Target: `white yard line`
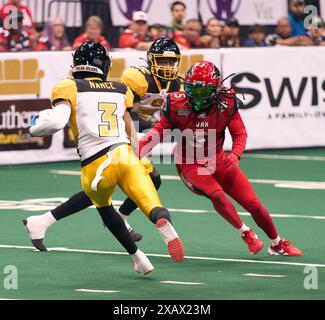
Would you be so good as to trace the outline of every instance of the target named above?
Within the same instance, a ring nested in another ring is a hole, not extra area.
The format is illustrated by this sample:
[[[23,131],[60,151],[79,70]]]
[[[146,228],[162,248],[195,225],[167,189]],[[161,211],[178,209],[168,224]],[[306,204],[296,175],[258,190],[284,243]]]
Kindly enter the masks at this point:
[[[195,260],[211,261],[234,262],[242,263],[265,264],[278,265],[299,266],[303,266],[301,267],[310,266],[322,268],[325,268],[325,264],[321,264],[305,263],[279,261],[259,260],[238,259],[222,258],[209,257],[189,256],[185,256],[186,259]],[[128,255],[128,253],[124,252],[105,251],[97,250],[76,249],[64,248],[48,248],[49,251],[66,252],[73,252],[84,253],[99,254],[122,255]],[[34,250],[35,248],[31,246],[4,245],[0,245],[0,248],[9,249],[29,249]],[[157,257],[166,258],[170,259],[170,256],[165,254],[159,254],[145,253],[149,257]]]
[[[61,197],[62,198],[51,198],[33,199],[29,199],[18,201],[12,201],[0,200],[0,210],[14,210],[15,213],[17,210],[34,211],[47,211],[53,209],[60,204],[69,199]],[[291,214],[283,214],[271,213],[271,217],[276,218],[285,218],[304,219],[321,220],[325,220],[325,216],[315,215]],[[167,208],[171,212],[183,213],[202,214],[216,214],[216,211],[212,210],[193,209],[173,208]],[[117,210],[123,202],[123,200],[113,200],[113,204]],[[239,215],[244,216],[250,216],[249,212],[239,212]],[[89,208],[95,208],[93,205]]]
[[[325,220],[325,216],[311,216],[307,215],[291,214],[270,214],[272,218],[295,218],[304,219],[321,220]],[[250,216],[250,213],[246,212],[239,212],[238,214],[241,216]]]
[[[80,292],[93,293],[117,293],[121,291],[105,290],[89,289],[75,289],[76,292]]]
[[[252,183],[259,184],[272,184],[276,186],[276,187],[287,188],[312,189],[315,189],[320,190],[325,189],[325,181],[305,181],[291,180],[269,179],[256,179],[252,178],[248,180]],[[50,172],[54,174],[65,175],[80,175],[80,171],[60,170],[51,170]],[[178,181],[180,180],[179,176],[175,175],[161,175],[161,179],[163,180],[170,181]]]
[[[255,154],[251,153],[253,154],[244,154],[243,157],[246,158],[252,158],[265,159],[284,160],[288,160],[307,161],[325,161],[325,157],[321,156],[311,156],[291,155],[282,155],[262,154]]]
[[[286,180],[268,179],[250,179],[248,180],[252,183],[263,184],[271,184],[288,183],[295,183],[299,184],[306,183],[325,183],[322,181],[317,181],[319,182],[313,181],[304,181],[290,180]]]
[[[62,175],[81,175],[81,172],[80,171],[64,170],[50,170],[50,173]]]
[[[187,282],[172,281],[160,281],[160,283],[165,284],[171,284],[186,285],[203,285],[204,283]]]
[[[279,275],[263,274],[259,274],[249,273],[247,274],[243,274],[244,276],[257,277],[275,278],[284,278],[288,276],[284,275]]]
[[[291,214],[269,214],[274,218],[297,218],[304,219],[321,220],[325,220],[325,216],[311,216],[307,215]],[[196,213],[194,214],[201,213],[199,214],[208,213],[212,213],[217,214],[217,212],[212,210],[199,210],[183,209],[169,208],[167,209],[171,212],[186,213]],[[251,214],[247,212],[239,212],[237,213],[241,216],[250,216]],[[114,205],[114,200],[113,203]]]

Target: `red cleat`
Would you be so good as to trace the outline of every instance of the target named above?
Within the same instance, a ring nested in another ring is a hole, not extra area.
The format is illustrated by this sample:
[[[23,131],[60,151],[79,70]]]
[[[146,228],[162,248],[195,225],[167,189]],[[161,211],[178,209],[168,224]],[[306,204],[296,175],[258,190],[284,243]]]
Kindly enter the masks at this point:
[[[269,255],[278,256],[302,256],[302,252],[297,248],[292,245],[290,241],[286,241],[286,240],[282,238],[279,243],[278,245],[270,245],[268,252]]]
[[[184,259],[184,248],[183,244],[172,225],[168,220],[163,218],[163,219],[158,220],[156,223],[157,228],[166,244],[170,255],[172,259],[176,262],[182,262]]]
[[[264,243],[260,240],[258,238],[256,234],[250,229],[249,230],[242,233],[242,238],[246,244],[251,254],[254,255],[261,251],[264,246]]]

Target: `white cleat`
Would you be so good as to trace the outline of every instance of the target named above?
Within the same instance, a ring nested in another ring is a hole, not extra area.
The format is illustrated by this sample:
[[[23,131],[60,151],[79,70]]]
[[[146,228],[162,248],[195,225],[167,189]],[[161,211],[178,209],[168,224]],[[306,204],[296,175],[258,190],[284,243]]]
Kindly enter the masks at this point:
[[[167,246],[170,255],[173,260],[178,263],[183,262],[185,253],[184,252],[184,248],[183,244],[176,231],[172,225],[167,219],[163,218],[156,222],[156,226],[163,239]]]
[[[150,261],[144,253],[138,249],[135,254],[131,255],[134,262],[134,270],[139,273],[143,273],[145,275],[149,274],[154,268]]]
[[[47,228],[48,227],[44,225],[43,221],[42,216],[32,216],[23,220],[23,224],[25,225],[25,228],[32,243],[35,247],[37,249],[40,251],[47,251],[47,249],[43,243],[43,242]]]

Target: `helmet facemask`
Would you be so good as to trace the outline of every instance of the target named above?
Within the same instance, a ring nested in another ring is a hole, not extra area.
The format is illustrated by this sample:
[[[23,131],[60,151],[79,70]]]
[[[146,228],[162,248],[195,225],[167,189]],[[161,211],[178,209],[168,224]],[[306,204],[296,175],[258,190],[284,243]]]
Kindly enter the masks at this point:
[[[184,86],[185,93],[194,112],[201,112],[215,103],[215,99],[217,91],[217,85],[207,84],[200,81],[193,82],[189,82],[185,81]]]
[[[168,81],[176,79],[178,77],[178,73],[180,69],[181,59],[181,55],[172,52],[170,53],[158,54],[154,54],[150,53],[148,56],[148,60],[150,68],[151,73],[155,76],[163,80]]]

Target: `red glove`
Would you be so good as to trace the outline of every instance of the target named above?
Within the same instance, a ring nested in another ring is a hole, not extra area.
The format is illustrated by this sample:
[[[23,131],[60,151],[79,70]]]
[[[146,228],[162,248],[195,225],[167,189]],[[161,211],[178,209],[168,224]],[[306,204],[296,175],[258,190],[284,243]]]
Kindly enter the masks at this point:
[[[239,157],[233,153],[229,153],[228,155],[227,153],[224,159],[224,162],[227,170],[230,170],[237,166],[239,161]]]

